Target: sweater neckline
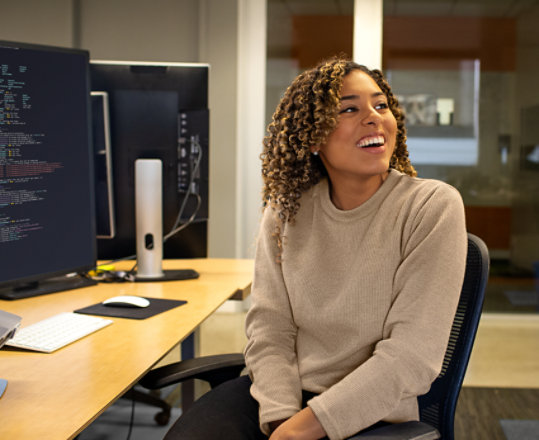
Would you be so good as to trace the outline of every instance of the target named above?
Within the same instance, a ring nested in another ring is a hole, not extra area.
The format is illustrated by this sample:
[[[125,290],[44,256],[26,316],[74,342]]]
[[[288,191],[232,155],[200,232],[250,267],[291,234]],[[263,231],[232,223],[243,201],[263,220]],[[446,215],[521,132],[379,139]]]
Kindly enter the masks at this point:
[[[336,220],[345,221],[366,217],[376,210],[387,195],[396,184],[401,173],[394,169],[390,169],[387,177],[380,187],[369,199],[359,206],[350,210],[342,210],[336,207],[333,203],[330,196],[329,182],[327,178],[323,179],[317,187],[317,193],[316,198],[319,198],[322,208],[325,212]]]

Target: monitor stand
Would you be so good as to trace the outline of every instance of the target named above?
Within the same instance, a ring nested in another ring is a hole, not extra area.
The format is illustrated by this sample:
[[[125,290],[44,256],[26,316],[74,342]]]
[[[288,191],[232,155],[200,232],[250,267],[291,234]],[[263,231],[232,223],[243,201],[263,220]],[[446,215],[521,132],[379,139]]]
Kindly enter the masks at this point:
[[[142,282],[182,280],[198,278],[199,274],[192,269],[174,270],[162,270],[163,247],[162,190],[162,161],[158,159],[136,159],[135,164],[135,205],[136,227],[137,271],[135,275],[135,281]]]
[[[0,299],[14,300],[42,295],[56,292],[81,288],[96,285],[97,281],[78,275],[72,276],[70,275],[50,278],[19,285],[7,287],[0,289]]]

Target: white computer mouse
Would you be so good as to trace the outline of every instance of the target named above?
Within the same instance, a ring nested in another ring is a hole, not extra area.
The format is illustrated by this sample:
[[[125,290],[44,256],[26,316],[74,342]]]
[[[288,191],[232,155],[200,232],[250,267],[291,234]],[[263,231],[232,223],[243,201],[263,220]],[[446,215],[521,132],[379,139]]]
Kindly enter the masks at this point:
[[[123,307],[142,308],[150,306],[150,301],[142,297],[125,295],[126,296],[118,296],[112,297],[102,302],[102,304],[106,306],[117,307]]]

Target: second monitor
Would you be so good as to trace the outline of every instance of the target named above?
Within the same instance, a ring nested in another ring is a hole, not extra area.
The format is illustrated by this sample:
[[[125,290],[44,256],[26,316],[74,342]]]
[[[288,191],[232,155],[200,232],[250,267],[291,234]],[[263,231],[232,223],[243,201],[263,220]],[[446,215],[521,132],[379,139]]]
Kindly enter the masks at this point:
[[[108,238],[98,238],[98,258],[107,260],[127,257],[136,254],[135,199],[135,183],[134,168],[136,159],[160,159],[163,164],[163,233],[167,238],[163,253],[165,258],[194,258],[207,257],[208,190],[208,139],[209,123],[208,100],[208,76],[209,66],[205,64],[125,62],[112,61],[91,61],[90,67],[92,91],[105,93],[108,101],[109,134],[112,170],[109,185],[112,190],[114,215],[106,216],[116,223],[110,228],[116,232]],[[189,220],[193,220],[189,226],[168,238],[170,232]],[[100,175],[110,175],[102,171]]]

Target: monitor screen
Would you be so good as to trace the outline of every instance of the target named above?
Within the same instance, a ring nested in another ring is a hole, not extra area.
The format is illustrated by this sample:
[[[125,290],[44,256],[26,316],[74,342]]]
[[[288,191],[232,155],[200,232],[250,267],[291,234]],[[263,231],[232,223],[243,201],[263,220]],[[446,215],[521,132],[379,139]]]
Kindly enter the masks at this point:
[[[135,159],[160,159],[163,164],[163,232],[166,239],[163,248],[164,258],[194,258],[207,257],[208,188],[208,76],[209,66],[204,64],[104,61],[92,60],[90,64],[92,94],[103,93],[107,95],[112,169],[111,178],[113,183],[112,212],[98,212],[98,218],[115,218],[115,235],[108,237],[98,237],[98,256],[102,261],[125,258],[136,255],[135,191]],[[189,226],[168,238],[168,232],[190,221]],[[108,209],[106,203],[97,200],[98,210]],[[101,171],[96,168],[97,173],[105,175],[103,165]],[[105,195],[98,192],[98,199]]]
[[[50,279],[62,282],[68,278],[62,275],[86,271],[95,266],[96,254],[93,172],[90,134],[88,56],[87,51],[5,42],[0,42],[0,292],[10,298],[29,296],[36,294],[77,286],[77,282],[58,285]],[[35,291],[39,283],[50,284],[47,291]]]

